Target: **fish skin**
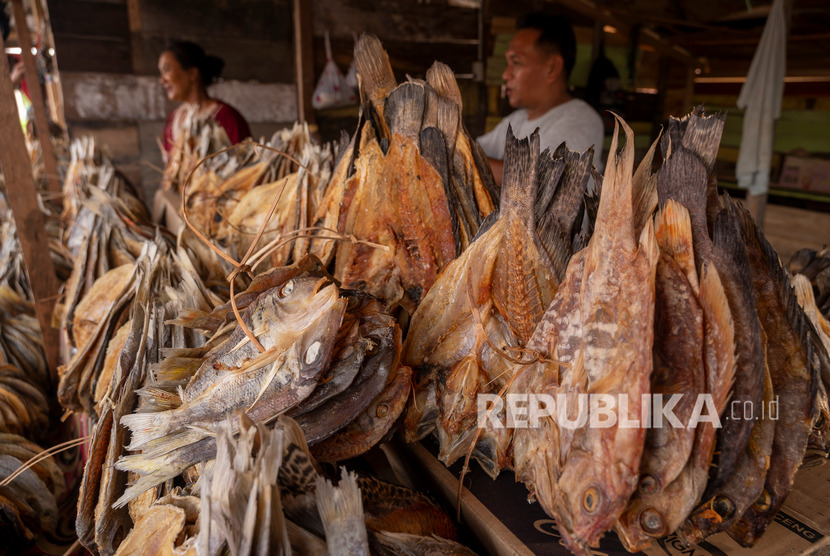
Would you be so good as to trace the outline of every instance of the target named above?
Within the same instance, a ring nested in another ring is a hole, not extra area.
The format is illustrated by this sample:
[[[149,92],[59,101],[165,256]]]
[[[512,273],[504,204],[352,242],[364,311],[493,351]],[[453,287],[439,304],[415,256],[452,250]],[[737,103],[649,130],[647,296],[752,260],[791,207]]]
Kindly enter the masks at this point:
[[[652,361],[655,271],[659,252],[652,224],[647,222],[637,243],[634,226],[632,187],[633,161],[633,134],[628,126],[621,122],[627,141],[621,153],[617,154],[617,128],[611,147],[595,229],[586,249],[580,298],[583,334],[575,364],[568,372],[574,375],[572,383],[586,393],[627,396],[627,414],[617,417],[639,420],[641,413],[642,394],[648,392]],[[589,546],[597,546],[601,535],[611,527],[622,512],[635,488],[646,429],[639,427],[625,428],[616,426],[601,428],[583,426],[575,431],[553,497],[554,507],[544,509],[555,517],[566,546],[574,552],[586,552]]]
[[[227,363],[226,370],[220,370],[215,381],[208,385],[205,376],[196,375],[182,393],[182,406],[174,410],[154,414],[151,432],[141,437],[144,442],[137,444],[135,435],[129,449],[140,449],[144,443],[184,429],[189,425],[215,422],[234,409],[246,409],[252,418],[260,413],[278,412],[292,406],[299,401],[292,396],[280,394],[280,388],[290,385],[306,393],[297,395],[303,400],[316,384],[317,377],[328,362],[332,347],[331,342],[341,321],[347,302],[339,297],[337,288],[332,285],[326,286],[318,292],[314,292],[320,282],[313,278],[306,280],[297,280],[296,292],[298,298],[307,299],[314,296],[312,301],[298,304],[295,300],[281,307],[278,290],[260,299],[253,307],[251,323],[256,330],[261,322],[284,323],[288,325],[269,330],[261,339],[269,350],[285,349],[272,360],[289,375],[280,374],[269,384],[264,382],[268,375],[269,366],[246,370],[232,365],[246,364],[244,357],[236,355],[252,345],[248,343],[235,352],[225,351],[230,357],[214,359],[210,366],[202,365],[209,372],[216,371],[217,364]],[[146,424],[134,415],[124,419],[134,433]],[[245,334],[238,329],[223,345],[229,350],[233,350],[235,338]],[[261,400],[250,408],[264,386],[266,389]],[[309,361],[312,350],[317,357]],[[278,348],[275,340],[283,342]],[[311,317],[305,315],[307,308]]]
[[[187,387],[183,393],[183,404],[177,409],[152,413],[137,413],[124,416],[120,421],[133,432],[129,450],[142,449],[145,453],[122,456],[116,466],[119,470],[136,472],[143,476],[115,502],[120,507],[145,490],[176,475],[195,463],[211,458],[216,451],[215,442],[205,430],[218,426],[232,411],[242,409],[253,421],[267,421],[306,398],[316,386],[319,376],[330,360],[334,339],[346,309],[346,300],[341,298],[336,286],[328,285],[318,289],[325,281],[310,277],[296,279],[296,289],[286,289],[288,282],[260,297],[245,313],[254,317],[247,322],[250,327],[258,318],[273,319],[278,315],[299,327],[293,342],[283,353],[276,355],[266,352],[265,357],[270,358],[276,372],[272,380],[268,378],[270,365],[252,370],[238,370],[227,372],[213,385],[204,390],[199,396],[189,397]],[[267,345],[274,344],[274,338],[262,333],[259,338]],[[295,293],[306,302],[290,299]],[[280,294],[289,302],[280,305]]]
[[[745,402],[757,407],[763,397],[764,352],[760,343],[761,332],[749,272],[749,263],[731,211],[723,214],[722,208],[728,208],[731,203],[727,196],[718,194],[715,161],[725,119],[724,112],[705,117],[703,106],[698,106],[688,115],[681,119],[672,118],[669,127],[673,153],[677,149],[683,169],[693,181],[660,184],[664,192],[670,191],[686,205],[693,217],[695,252],[699,267],[709,259],[715,264],[727,294],[735,328],[738,366],[732,399],[736,401]],[[731,449],[717,449],[718,461],[704,497],[708,497],[727,480],[734,471],[738,459],[743,452],[756,419],[733,419],[730,413],[718,435],[718,443]],[[707,226],[712,235],[712,242],[706,234]]]
[[[803,458],[816,410],[815,403],[820,377],[812,359],[813,345],[806,326],[807,318],[798,304],[787,273],[780,263],[777,254],[744,208],[735,207],[743,240],[749,256],[758,313],[768,338],[775,339],[767,344],[767,356],[773,387],[779,402],[779,419],[776,424],[769,466],[762,495],[727,532],[742,546],[752,546],[763,533],[783,503],[792,485],[795,474]]]
[[[331,398],[339,394],[349,387],[361,368],[365,357],[369,342],[358,334],[358,322],[354,321],[349,325],[345,322],[341,327],[335,342],[336,350],[332,358],[332,362],[324,372],[317,387],[308,398],[296,407],[287,412],[288,416],[295,417],[315,409]],[[351,316],[347,313],[345,320]]]
[[[658,195],[661,206],[672,198],[688,208],[692,225],[696,266],[700,270],[704,264],[711,261],[717,270],[726,293],[734,324],[738,367],[732,396],[734,400],[758,406],[763,394],[764,353],[760,344],[760,328],[746,253],[731,212],[717,217],[717,208],[728,199],[718,200],[713,182],[712,149],[718,147],[723,117],[718,115],[702,119],[702,109],[697,109],[683,119],[671,118],[668,134],[663,137],[664,152],[669,152],[663,167],[658,173]],[[738,459],[746,447],[755,419],[732,419],[730,415],[719,432],[718,442],[733,449],[718,451],[718,461],[714,476],[704,497],[707,498],[733,474]],[[709,235],[709,225],[713,228],[714,241]]]
[[[763,396],[763,384],[766,353],[761,342],[762,334],[749,260],[741,239],[734,211],[728,209],[719,213],[713,224],[713,237],[712,261],[721,275],[735,326],[736,361],[738,367],[732,397],[734,403],[749,403],[756,408]],[[715,490],[724,484],[732,474],[745,447],[758,415],[746,420],[741,414],[736,418],[728,411],[718,435],[717,464],[704,495],[705,499],[711,498]]]
[[[415,141],[396,134],[392,138],[385,157],[376,142],[370,143],[372,154],[363,153],[356,163],[356,192],[347,211],[341,206],[341,232],[387,247],[380,248],[364,244],[341,243],[337,248],[335,276],[346,288],[363,289],[382,299],[388,305],[401,304],[411,315],[444,266],[455,258],[456,249],[444,184],[438,171],[421,156]],[[377,206],[386,207],[380,214]]]
[[[689,261],[685,260],[692,243],[691,229],[687,212],[683,206],[670,200],[658,214],[656,234],[661,250],[656,272],[655,331],[651,393],[664,395],[666,400],[673,394],[683,395],[673,411],[682,424],[682,428],[664,422],[662,427],[651,427],[646,434],[645,448],[640,467],[640,484],[654,480],[654,484],[647,483],[651,489],[660,490],[674,480],[684,467],[691,453],[695,435],[694,429],[687,428],[697,396],[706,391],[703,355],[704,336],[703,313],[698,298],[698,280],[694,266],[683,268]]]
[[[336,292],[335,286],[327,286],[326,294],[316,297],[317,291],[325,279],[310,276],[299,278],[293,278],[257,297],[258,301],[248,307],[243,315],[243,319],[253,333],[263,326],[261,342],[266,349],[273,349],[279,354],[295,343],[309,324],[307,311],[321,310],[326,303],[331,303]],[[259,355],[258,349],[250,342],[241,327],[237,327],[228,340],[208,356],[186,386],[182,399],[184,403],[191,402],[203,394],[235,369],[241,367],[244,362],[252,360]],[[280,293],[281,287],[283,292],[291,291],[287,294]]]
[[[691,513],[677,531],[689,545],[696,544],[711,535],[729,528],[757,499],[763,488],[771,451],[775,425],[775,421],[765,414],[764,418],[758,419],[753,428],[750,440],[733,474],[723,487]],[[765,374],[764,404],[766,408],[774,399],[774,395],[769,370]]]
[[[89,552],[97,553],[98,549],[94,539],[95,515],[95,509],[100,491],[102,472],[113,424],[113,410],[108,405],[103,412],[95,428],[87,462],[84,468],[76,517],[75,527],[80,542]]]
[[[674,481],[652,492],[639,488],[616,523],[616,529],[623,544],[629,551],[644,550],[653,539],[662,537],[676,530],[698,503],[705,488],[715,445],[716,424],[708,420],[697,423],[692,451],[684,467]],[[700,287],[700,302],[705,318],[705,339],[703,343],[705,368],[705,384],[703,392],[710,394],[713,407],[706,407],[707,415],[713,408],[719,417],[725,409],[735,372],[734,345],[734,328],[724,290],[715,267],[707,264],[703,271]]]
[[[331,436],[357,418],[383,389],[386,382],[398,363],[401,349],[401,332],[394,318],[380,311],[380,303],[372,299],[364,306],[365,322],[361,323],[360,334],[369,342],[367,356],[352,383],[342,393],[332,398],[324,405],[312,411],[296,415],[295,419],[302,428],[308,443],[315,444]]]
[[[146,379],[146,354],[152,350],[152,339],[149,333],[151,322],[161,308],[152,309],[149,300],[149,291],[151,279],[143,278],[136,294],[135,304],[132,311],[133,321],[128,344],[137,341],[138,345],[134,356],[126,355],[128,359],[132,358],[133,365],[124,370],[113,390],[116,402],[113,409],[113,423],[106,452],[99,495],[95,511],[95,532],[94,537],[99,553],[103,555],[113,554],[131,529],[133,524],[127,507],[113,505],[127,487],[127,472],[116,467],[116,461],[123,452],[127,441],[127,430],[120,422],[123,417],[135,409],[138,397],[136,392]],[[151,262],[147,271],[151,275],[154,268]],[[126,357],[122,351],[122,360]]]
[[[326,463],[348,460],[366,452],[375,445],[390,431],[405,407],[411,388],[411,368],[403,366],[399,366],[379,395],[351,422],[332,436],[310,447],[311,452],[318,461]]]
[[[6,486],[0,488],[0,496],[17,502],[22,505],[30,507],[33,511],[40,529],[44,533],[53,533],[57,525],[59,516],[56,498],[43,481],[41,481],[33,470],[27,469]],[[10,455],[0,454],[0,477],[6,478],[21,467],[24,462]]]
[[[574,432],[572,428],[558,427],[558,422],[548,417],[543,419],[538,427],[521,428],[514,430],[512,444],[514,472],[518,481],[524,482],[530,493],[529,499],[536,499],[550,516],[553,510],[557,489],[556,484],[561,474]],[[576,363],[580,342],[583,334],[580,292],[584,271],[585,250],[575,253],[568,265],[565,276],[555,296],[537,327],[528,345],[528,349],[546,358],[552,358],[572,365]],[[570,401],[569,395],[578,393],[585,385],[573,383],[573,372],[561,376],[562,370],[558,365],[540,361],[517,371],[519,375],[509,389],[509,393],[523,393],[532,392],[554,396],[563,395]]]
[[[665,400],[674,394],[683,396],[674,409],[674,413],[682,424],[681,428],[665,422],[661,428],[650,428],[646,434],[645,449],[640,468],[640,485],[647,479],[656,481],[656,488],[661,489],[677,477],[690,455],[694,441],[694,429],[686,428],[698,394],[705,393],[705,380],[702,349],[703,341],[703,314],[692,288],[674,260],[662,254],[657,269],[655,317],[654,369],[651,379],[651,394],[663,394]]]
[[[420,373],[431,365],[439,367],[426,380],[419,377],[414,399],[430,403],[420,408],[412,404],[406,419],[408,438],[421,435],[435,426],[440,445],[439,459],[448,464],[465,454],[476,433],[478,393],[497,392],[509,381],[513,356],[502,352],[502,347],[511,350],[527,342],[555,292],[556,284],[552,267],[538,240],[532,209],[535,198],[539,143],[538,134],[522,140],[515,139],[510,130],[506,152],[507,171],[501,196],[501,206],[492,224],[484,223],[486,227],[461,256],[445,268],[440,279],[426,295],[411,321],[402,361]],[[494,476],[509,463],[510,432],[487,427],[472,452],[487,473]]]

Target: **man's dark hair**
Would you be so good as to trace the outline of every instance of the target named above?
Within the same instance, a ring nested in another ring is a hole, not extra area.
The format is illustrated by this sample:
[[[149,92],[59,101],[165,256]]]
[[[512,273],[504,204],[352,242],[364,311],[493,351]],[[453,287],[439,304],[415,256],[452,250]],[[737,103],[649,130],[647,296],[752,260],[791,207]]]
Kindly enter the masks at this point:
[[[536,46],[544,51],[561,55],[563,59],[566,76],[569,76],[575,64],[576,52],[576,42],[573,30],[568,20],[561,16],[556,16],[540,12],[534,12],[521,17],[517,22],[517,30],[526,29],[534,29],[539,31],[540,35],[536,42]]]

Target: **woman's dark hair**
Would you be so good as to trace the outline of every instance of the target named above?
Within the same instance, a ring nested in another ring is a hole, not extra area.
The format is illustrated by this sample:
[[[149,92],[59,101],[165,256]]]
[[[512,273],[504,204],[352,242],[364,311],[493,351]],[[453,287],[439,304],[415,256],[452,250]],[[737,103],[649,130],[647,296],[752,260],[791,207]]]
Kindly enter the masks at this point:
[[[168,44],[164,51],[171,52],[182,68],[186,70],[195,67],[199,72],[202,82],[206,86],[211,85],[219,77],[224,66],[224,62],[220,57],[206,55],[205,51],[198,45],[189,41],[175,41]]]
[[[540,35],[537,40],[536,46],[544,51],[561,55],[563,59],[566,75],[569,76],[575,64],[576,54],[576,41],[572,27],[567,19],[561,16],[556,16],[540,12],[534,12],[521,17],[517,22],[517,30],[526,29],[534,29],[539,31]]]

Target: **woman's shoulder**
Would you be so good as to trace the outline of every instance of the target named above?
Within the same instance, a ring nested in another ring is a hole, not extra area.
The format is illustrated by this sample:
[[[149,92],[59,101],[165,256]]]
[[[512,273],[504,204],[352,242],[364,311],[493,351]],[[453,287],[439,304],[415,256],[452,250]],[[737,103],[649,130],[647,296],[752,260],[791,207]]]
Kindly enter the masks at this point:
[[[252,135],[251,134],[248,123],[242,114],[232,106],[220,100],[216,100],[218,107],[214,117],[215,121],[221,125],[227,132],[231,141],[236,143]]]

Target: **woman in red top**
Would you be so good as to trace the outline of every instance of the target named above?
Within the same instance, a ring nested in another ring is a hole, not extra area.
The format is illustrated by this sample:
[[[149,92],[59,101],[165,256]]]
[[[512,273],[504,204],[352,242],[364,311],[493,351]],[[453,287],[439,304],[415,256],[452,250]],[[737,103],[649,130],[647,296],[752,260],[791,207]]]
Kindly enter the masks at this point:
[[[162,137],[162,146],[168,154],[174,145],[177,118],[182,116],[187,109],[196,105],[201,116],[212,117],[226,131],[231,143],[235,144],[251,135],[248,123],[238,111],[229,105],[208,95],[207,88],[219,76],[224,65],[223,59],[213,56],[207,56],[201,47],[192,42],[181,41],[171,43],[160,56],[158,65],[160,73],[160,82],[164,88],[168,99],[184,103],[172,112],[167,119]]]

